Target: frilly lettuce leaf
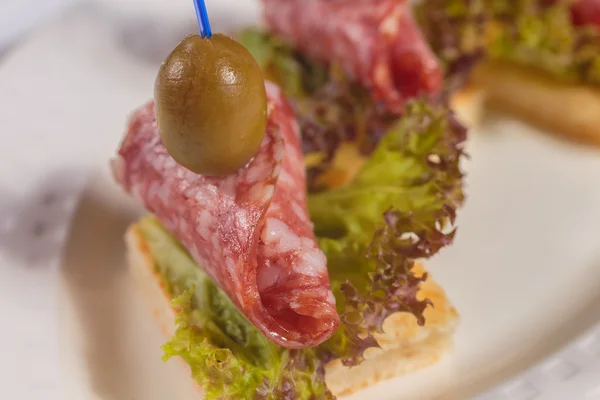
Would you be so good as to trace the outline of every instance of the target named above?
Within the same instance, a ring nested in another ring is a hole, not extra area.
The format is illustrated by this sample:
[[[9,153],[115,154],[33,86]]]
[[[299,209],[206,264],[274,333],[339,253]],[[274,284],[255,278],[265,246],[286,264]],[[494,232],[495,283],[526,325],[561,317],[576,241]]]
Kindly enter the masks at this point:
[[[163,346],[165,361],[176,356],[181,357],[190,367],[192,376],[205,392],[205,399],[232,399],[249,398],[265,400],[294,399],[334,399],[325,384],[323,363],[315,354],[315,350],[285,350],[265,341],[262,345],[270,353],[270,357],[260,362],[255,359],[247,359],[245,351],[238,346],[232,347],[223,347],[218,345],[220,337],[206,328],[198,321],[205,318],[201,310],[192,308],[191,303],[192,291],[186,291],[172,302],[179,310],[176,333],[168,343]],[[237,327],[248,330],[255,328],[245,320],[243,324]]]
[[[435,52],[445,72],[447,88],[452,91],[462,86],[467,79],[474,66],[481,60],[485,52],[484,33],[489,17],[489,13],[484,0],[421,0],[415,3],[415,15],[423,33],[433,51]]]
[[[334,399],[324,382],[324,366],[315,349],[289,350],[279,347],[267,339],[242,315],[223,291],[208,278],[175,239],[166,232],[154,217],[146,217],[137,224],[138,229],[145,239],[166,289],[174,299],[173,305],[177,310],[176,333],[164,347],[164,360],[179,356],[189,365],[193,378],[203,389],[207,400],[257,399],[262,400],[297,399]]]
[[[377,346],[373,333],[381,332],[384,319],[394,312],[411,312],[420,324],[424,323],[423,313],[429,302],[417,299],[418,286],[426,277],[416,277],[411,271],[416,259],[428,258],[453,241],[455,213],[463,200],[462,173],[459,166],[466,131],[443,106],[431,106],[422,101],[415,100],[407,105],[404,115],[389,131],[352,182],[338,189],[309,195],[309,211],[322,247],[328,259],[328,268],[342,323],[340,329],[321,347],[330,358],[341,358],[344,365],[354,365],[362,361],[364,349]]]
[[[593,26],[577,26],[573,23],[569,1],[559,0],[554,2],[545,0],[421,0],[416,7],[416,13],[421,26],[432,47],[446,66],[449,75],[455,74],[463,70],[465,60],[479,59],[484,55],[491,58],[511,61],[536,66],[563,79],[580,81],[592,84],[600,84],[600,31]]]

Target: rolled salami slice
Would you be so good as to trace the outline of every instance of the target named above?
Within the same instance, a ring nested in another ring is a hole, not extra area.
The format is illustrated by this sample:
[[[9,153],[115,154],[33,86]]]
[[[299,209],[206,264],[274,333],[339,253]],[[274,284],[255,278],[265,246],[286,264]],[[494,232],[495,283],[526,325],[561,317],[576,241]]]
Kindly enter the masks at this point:
[[[331,336],[340,323],[330,286],[325,255],[318,247],[306,207],[305,169],[301,152],[299,132],[294,113],[278,88],[267,82],[268,116],[266,133],[259,151],[251,161],[234,175],[218,178],[198,175],[177,164],[167,152],[158,134],[153,105],[149,103],[134,114],[128,132],[112,165],[115,178],[130,194],[144,205],[187,249],[195,260],[228,295],[246,317],[270,340],[286,348],[300,348],[316,346]]]
[[[369,88],[375,99],[384,102],[391,111],[401,112],[406,99],[419,94],[435,94],[442,88],[443,75],[435,56],[424,39],[413,17],[409,1],[401,0],[263,0],[265,21],[269,29],[280,36],[308,56],[327,63],[334,63],[342,67],[349,76]]]

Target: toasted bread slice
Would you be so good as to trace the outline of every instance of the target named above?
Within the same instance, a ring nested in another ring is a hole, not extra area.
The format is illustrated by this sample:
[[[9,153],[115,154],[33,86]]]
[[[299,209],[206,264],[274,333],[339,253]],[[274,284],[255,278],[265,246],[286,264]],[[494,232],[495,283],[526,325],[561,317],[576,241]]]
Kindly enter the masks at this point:
[[[460,90],[453,94],[450,100],[450,108],[454,111],[457,118],[464,126],[470,129],[479,126],[484,116],[485,92],[479,87],[472,85],[467,85]]]
[[[600,88],[591,86],[560,81],[546,73],[537,69],[520,66],[508,62],[488,61],[481,64],[473,73],[471,83],[485,93],[486,105],[515,115],[553,133],[561,134],[569,139],[589,144],[600,145]]]
[[[426,323],[424,327],[417,326],[415,317],[406,313],[398,313],[391,316],[384,323],[384,333],[377,336],[382,349],[369,349],[366,354],[366,360],[357,367],[349,368],[342,366],[338,359],[326,366],[326,376],[329,387],[338,396],[351,393],[382,380],[420,369],[436,362],[451,348],[452,338],[458,319],[457,312],[450,303],[441,287],[430,279],[422,287],[421,295],[432,300],[435,306],[427,309],[425,313]],[[129,229],[126,235],[129,266],[134,279],[146,298],[164,334],[168,337],[173,336],[175,329],[175,312],[170,305],[171,300],[159,275],[155,269],[154,262],[144,238],[134,223]],[[424,273],[422,266],[417,266],[418,273]]]

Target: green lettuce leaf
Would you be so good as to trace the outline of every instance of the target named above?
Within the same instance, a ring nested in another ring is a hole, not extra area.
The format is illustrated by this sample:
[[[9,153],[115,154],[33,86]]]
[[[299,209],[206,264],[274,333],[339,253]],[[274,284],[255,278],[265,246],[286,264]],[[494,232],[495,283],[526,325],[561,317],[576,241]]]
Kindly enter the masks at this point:
[[[324,382],[324,365],[314,349],[298,350],[283,349],[268,340],[242,315],[223,291],[210,280],[175,239],[166,232],[154,217],[146,217],[136,224],[138,229],[145,239],[155,263],[155,267],[171,297],[175,298],[173,305],[178,311],[175,336],[164,346],[165,360],[179,355],[189,366],[194,379],[203,389],[207,400],[229,400],[245,398],[263,400],[298,399],[334,399]]]
[[[353,181],[342,188],[309,195],[309,211],[323,250],[327,256],[329,274],[342,322],[340,329],[321,348],[332,358],[341,358],[344,365],[354,365],[362,362],[364,350],[378,345],[373,334],[381,331],[384,319],[394,312],[409,312],[415,315],[420,324],[424,323],[423,312],[430,302],[417,299],[418,286],[427,276],[418,278],[412,272],[415,260],[430,257],[453,241],[455,213],[463,201],[462,174],[459,166],[466,132],[445,107],[438,107],[416,100],[408,104],[402,118],[391,128]]]
[[[600,84],[600,31],[593,27],[575,26],[572,22],[569,1],[559,1],[552,5],[546,0],[423,0],[416,5],[416,13],[421,26],[433,49],[445,65],[450,76],[464,72],[465,60],[479,60],[482,56],[535,66],[566,80],[580,81],[591,84]]]
[[[304,57],[277,37],[254,28],[250,28],[239,32],[236,36],[237,40],[249,50],[268,79],[277,82],[282,88],[288,97],[296,98],[308,95],[326,83],[328,79],[328,72],[327,68]]]

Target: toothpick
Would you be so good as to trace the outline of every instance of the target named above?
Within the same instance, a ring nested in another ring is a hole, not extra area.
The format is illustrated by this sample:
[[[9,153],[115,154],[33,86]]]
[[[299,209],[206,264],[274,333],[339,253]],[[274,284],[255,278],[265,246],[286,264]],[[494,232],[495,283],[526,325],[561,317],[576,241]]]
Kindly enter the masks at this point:
[[[200,34],[202,38],[210,38],[212,34],[206,6],[204,0],[194,0],[194,4],[198,23],[200,30]]]

